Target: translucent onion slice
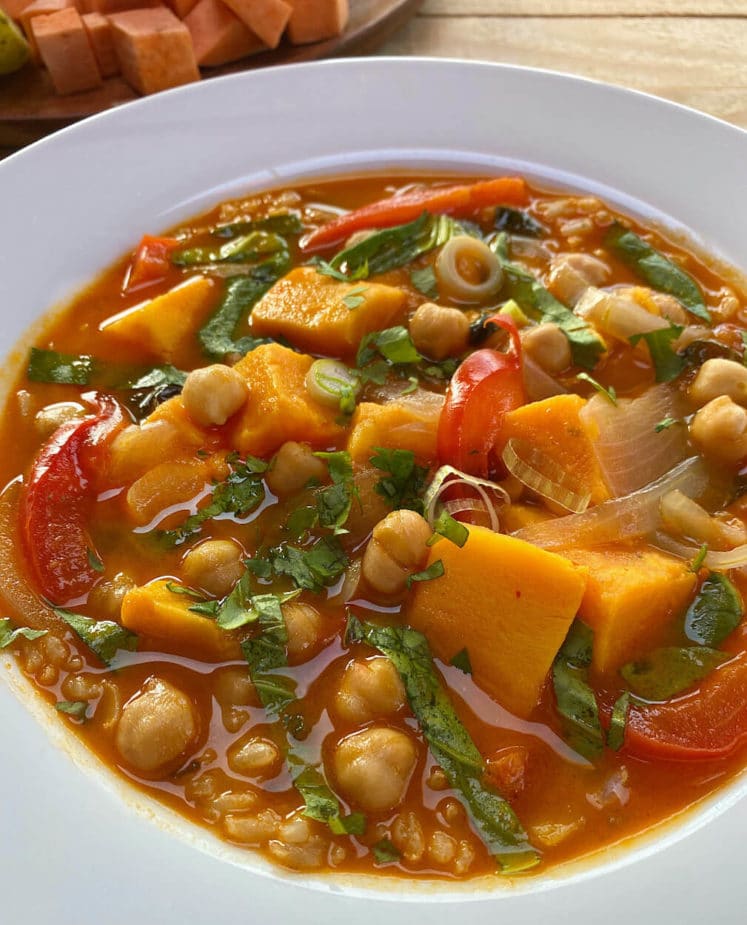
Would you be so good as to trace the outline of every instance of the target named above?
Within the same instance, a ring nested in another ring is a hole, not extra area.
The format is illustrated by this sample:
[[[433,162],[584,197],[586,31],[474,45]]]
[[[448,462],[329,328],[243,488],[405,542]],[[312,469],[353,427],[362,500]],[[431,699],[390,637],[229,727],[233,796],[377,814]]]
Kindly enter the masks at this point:
[[[668,531],[677,536],[693,540],[699,544],[707,544],[710,549],[721,550],[729,550],[746,541],[744,526],[725,522],[714,517],[702,506],[678,490],[673,490],[662,497],[660,504],[660,510],[663,524]]]
[[[657,431],[656,426],[668,418],[680,421],[687,412],[684,400],[678,392],[665,383],[648,389],[643,395],[634,399],[620,398],[614,406],[605,396],[598,394],[590,398],[580,413],[580,419],[589,433],[596,435],[593,441],[595,454],[609,489],[615,497],[625,496],[661,477],[684,459],[687,453],[687,428],[679,422]]]
[[[524,383],[529,401],[539,401],[557,395],[567,393],[568,390],[546,372],[524,352],[522,358],[522,367]]]
[[[569,475],[564,469],[526,441],[513,438],[507,442],[502,454],[502,459],[509,472],[527,487],[547,500],[554,502],[572,513],[583,513],[587,508],[591,499],[591,492],[578,493],[569,482]]]
[[[719,571],[727,571],[747,567],[747,544],[743,544],[728,551],[708,551],[703,561],[703,566]],[[662,550],[686,561],[691,562],[697,559],[701,551],[701,547],[685,544],[664,533],[657,533],[653,539],[654,544]]]
[[[708,486],[709,478],[707,469],[701,458],[693,457],[684,461],[667,474],[648,485],[628,495],[602,503],[580,514],[573,514],[523,528],[512,534],[519,538],[544,548],[572,548],[578,546],[596,546],[651,534],[659,529],[661,518],[659,508],[661,497],[673,490],[679,490],[691,497],[699,497]]]
[[[429,524],[433,526],[439,499],[446,490],[461,485],[465,485],[477,492],[490,520],[490,528],[497,533],[501,527],[496,507],[506,504],[510,504],[510,497],[502,486],[489,480],[480,478],[464,473],[452,466],[444,465],[437,470],[424,496],[424,515]],[[499,498],[498,503],[491,497],[491,492]]]
[[[633,299],[630,295],[601,290],[594,287],[590,287],[585,290],[574,309],[575,313],[594,325],[602,333],[626,342],[631,336],[669,327],[670,323],[667,319],[653,314]]]
[[[487,509],[485,505],[481,500],[472,498],[466,498],[455,500],[447,501],[442,505],[449,515],[453,516],[460,513],[477,511],[485,513]]]

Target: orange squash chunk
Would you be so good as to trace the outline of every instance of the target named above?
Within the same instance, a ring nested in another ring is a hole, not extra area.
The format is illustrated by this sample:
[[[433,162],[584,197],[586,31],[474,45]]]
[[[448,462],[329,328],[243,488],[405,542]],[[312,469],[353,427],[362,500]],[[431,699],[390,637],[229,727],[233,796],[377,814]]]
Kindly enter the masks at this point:
[[[368,333],[391,326],[406,306],[407,296],[402,289],[375,283],[344,283],[321,274],[309,267],[300,267],[293,270],[275,284],[252,310],[252,333],[257,335],[284,338],[304,349],[317,354],[348,355],[356,351],[363,336]]]
[[[390,402],[384,405],[364,402],[358,405],[352,419],[352,427],[348,440],[347,448],[354,463],[368,464],[375,447],[398,448],[412,451],[420,464],[429,464],[436,458],[436,442],[438,423],[443,401],[440,396],[426,392],[427,399],[423,402],[404,400]]]
[[[121,613],[121,623],[135,633],[163,641],[170,647],[206,658],[218,660],[241,657],[240,645],[232,635],[220,629],[214,620],[188,610],[195,603],[191,597],[170,591],[168,585],[173,583],[168,580],[156,580],[146,585],[132,589],[124,596]]]
[[[549,670],[575,616],[586,586],[585,570],[578,568],[566,559],[522,541],[478,526],[470,526],[467,543],[461,548],[444,539],[430,549],[428,566],[438,559],[442,560],[444,573],[441,577],[415,584],[404,617],[409,624],[425,634],[436,656],[446,662],[467,647],[475,683],[511,711],[522,717],[528,716],[537,704]]]
[[[316,447],[325,447],[339,440],[345,430],[336,421],[340,412],[335,408],[324,406],[313,399],[306,390],[305,380],[314,359],[277,344],[261,345],[246,355],[233,367],[246,379],[249,396],[244,408],[235,418],[229,434],[229,444],[241,453],[265,457],[274,452],[288,440],[308,443]]]
[[[591,550],[570,550],[563,553],[573,562],[588,569],[587,587],[578,614],[594,630],[593,665],[597,671],[606,672],[615,669],[660,643],[660,635],[686,607],[694,590],[696,577],[684,562],[652,549],[600,549]]]
[[[507,413],[504,418],[501,430],[501,449],[511,438],[524,441],[565,471],[568,477],[568,486],[580,494],[591,492],[591,502],[597,504],[610,498],[610,493],[597,462],[592,443],[579,417],[586,400],[574,394],[563,394],[527,404]]]

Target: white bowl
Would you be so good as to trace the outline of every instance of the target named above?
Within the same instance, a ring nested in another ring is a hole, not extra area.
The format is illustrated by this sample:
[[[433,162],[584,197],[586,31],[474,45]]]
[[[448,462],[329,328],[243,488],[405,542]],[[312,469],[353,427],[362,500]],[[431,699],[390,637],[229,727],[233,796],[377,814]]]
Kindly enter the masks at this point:
[[[504,167],[568,187],[594,192],[626,210],[691,235],[708,252],[738,266],[747,236],[747,133],[693,111],[641,94],[549,72],[474,63],[408,59],[361,59],[263,70],[212,80],[130,104],[61,132],[0,164],[0,278],[2,285],[0,352],[6,355],[41,314],[70,297],[147,232],[155,233],[227,197],[316,175],[396,168],[494,173]],[[500,916],[513,924],[576,921],[581,914],[613,923],[696,922],[735,922],[747,897],[747,878],[738,874],[747,809],[745,773],[698,808],[617,850],[524,881],[430,886],[397,880],[359,881],[285,875],[252,854],[231,849],[121,783],[97,764],[16,676],[7,657],[0,687],[3,759],[0,765],[0,905],[8,923],[170,923],[198,920],[268,922],[372,923],[383,913],[393,923],[449,922],[466,913],[475,924]],[[5,386],[24,355],[21,350],[5,368]],[[479,901],[464,911],[465,898]]]

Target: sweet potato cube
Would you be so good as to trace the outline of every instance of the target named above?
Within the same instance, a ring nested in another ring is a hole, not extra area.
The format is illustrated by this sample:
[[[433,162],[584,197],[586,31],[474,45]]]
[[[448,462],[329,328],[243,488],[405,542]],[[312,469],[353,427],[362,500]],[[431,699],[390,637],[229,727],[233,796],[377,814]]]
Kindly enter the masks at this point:
[[[166,509],[192,501],[212,478],[213,468],[207,461],[198,459],[170,460],[162,462],[147,471],[131,485],[126,494],[126,505],[130,516],[134,522],[140,526],[148,525]]]
[[[161,6],[161,0],[82,0],[78,3],[76,0],[76,5],[78,5],[82,13],[88,13],[97,12],[103,15],[107,15],[130,10],[135,9],[151,8]]]
[[[202,66],[217,66],[237,60],[260,51],[265,47],[255,34],[220,0],[200,0],[197,4],[185,17],[184,21],[191,35],[197,62]]]
[[[189,13],[194,9],[198,2],[198,0],[166,0],[166,3],[180,19],[184,20]]]
[[[586,403],[584,399],[574,394],[563,394],[527,404],[507,413],[504,418],[501,430],[501,442],[502,446],[512,438],[524,442],[566,473],[568,487],[580,494],[591,493],[591,501],[596,504],[609,499],[610,494],[597,462],[592,442],[579,417],[579,413]]]
[[[413,451],[419,464],[429,465],[435,458],[438,423],[443,402],[442,396],[431,393],[421,393],[423,401],[411,400],[410,396],[383,404],[362,402],[358,405],[353,415],[347,448],[354,463],[367,465],[376,447],[397,448]]]
[[[292,7],[284,0],[225,0],[226,4],[265,45],[271,48],[277,48],[292,12]]]
[[[241,657],[240,647],[233,635],[220,629],[214,620],[188,610],[195,603],[194,599],[184,594],[175,593],[169,589],[169,585],[179,587],[177,583],[166,580],[158,580],[127,592],[122,602],[121,619],[124,626],[139,635],[152,638],[181,653],[217,660]]]
[[[336,355],[351,354],[356,351],[362,337],[367,333],[391,326],[404,309],[407,297],[404,291],[394,287],[373,283],[344,283],[321,274],[311,267],[300,267],[293,270],[275,284],[257,304],[252,313],[252,327],[254,333],[261,336],[282,337],[310,352]]]
[[[288,0],[293,9],[288,25],[288,34],[290,41],[294,44],[307,44],[338,36],[343,32],[347,24],[349,16],[349,0]]]
[[[511,711],[522,717],[528,716],[537,704],[550,668],[576,614],[586,586],[585,572],[564,558],[517,539],[476,526],[470,526],[467,543],[461,548],[444,539],[430,550],[428,566],[440,558],[445,571],[441,577],[415,584],[404,617],[409,624],[425,634],[436,656],[446,662],[466,647],[472,667],[475,683]]]
[[[661,634],[686,607],[694,590],[696,577],[684,562],[653,549],[596,549],[592,550],[571,550],[563,553],[573,562],[588,569],[588,584],[578,612],[580,617],[594,630],[593,667],[600,672],[609,672],[661,643]]]
[[[119,66],[114,47],[110,25],[105,16],[97,12],[83,14],[81,17],[97,62],[102,77],[110,77],[119,73]]]
[[[132,87],[143,94],[152,93],[200,80],[189,30],[168,8],[159,6],[148,9],[138,9],[112,14],[109,18],[112,28],[115,48],[123,76]]]
[[[276,451],[284,442],[291,440],[308,443],[315,447],[322,448],[339,440],[344,431],[336,421],[339,415],[338,409],[319,404],[307,393],[305,379],[314,359],[277,344],[268,344],[256,348],[239,361],[234,368],[246,379],[249,395],[244,408],[238,415],[229,436],[230,444],[241,453],[264,457]]]
[[[33,59],[39,64],[42,63],[37,43],[31,25],[32,20],[42,15],[48,15],[73,6],[72,0],[36,0],[28,1],[21,6],[17,18],[29,43]]]
[[[206,277],[196,276],[189,279],[163,294],[118,314],[104,321],[100,327],[102,332],[122,340],[145,348],[155,357],[171,363],[190,345],[196,328],[204,321],[213,306],[216,288],[215,283]]]
[[[67,94],[92,89],[101,85],[102,80],[96,60],[80,16],[75,8],[69,7],[45,16],[35,16],[31,21],[31,30],[41,58],[48,70],[57,94]]]
[[[20,22],[22,12],[29,4],[29,0],[3,0],[0,6],[10,18]]]

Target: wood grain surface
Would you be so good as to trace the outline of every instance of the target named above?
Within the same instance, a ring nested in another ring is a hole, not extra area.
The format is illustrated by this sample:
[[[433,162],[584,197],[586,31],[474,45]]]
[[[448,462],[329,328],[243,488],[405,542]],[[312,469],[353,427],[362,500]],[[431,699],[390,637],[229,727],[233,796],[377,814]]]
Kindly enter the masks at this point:
[[[432,55],[503,62],[569,72],[649,92],[682,103],[747,128],[747,0],[426,0],[419,13],[381,49],[382,53]]]

